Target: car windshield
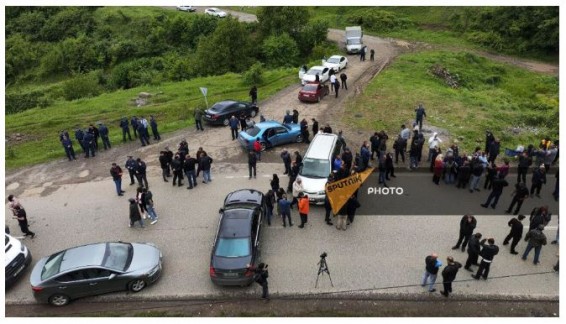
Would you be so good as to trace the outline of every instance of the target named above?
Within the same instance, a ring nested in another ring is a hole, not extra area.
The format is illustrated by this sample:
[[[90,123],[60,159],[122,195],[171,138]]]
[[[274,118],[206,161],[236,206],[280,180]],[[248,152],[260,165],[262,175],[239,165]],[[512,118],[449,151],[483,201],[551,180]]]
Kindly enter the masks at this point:
[[[216,247],[215,256],[231,258],[242,257],[250,255],[250,238],[219,238],[218,242]]]
[[[361,44],[360,40],[356,38],[357,39],[348,39],[348,45],[357,45]]]
[[[213,105],[209,110],[218,112],[223,111],[226,107],[226,105],[224,104],[217,103]]]
[[[132,256],[132,245],[128,243],[108,243],[106,249],[104,257],[102,262],[102,266],[112,269],[120,271],[126,270],[131,260]]]
[[[41,277],[42,280],[48,279],[57,274],[60,272],[60,267],[64,257],[65,251],[63,251],[51,256],[46,262],[42,270]]]
[[[253,137],[254,137],[262,130],[259,127],[255,126],[254,127],[247,129],[246,132],[247,134]]]
[[[308,84],[303,87],[304,92],[305,91],[316,91],[318,86],[318,84]]]
[[[312,75],[321,74],[322,71],[319,69],[310,69],[307,73],[308,75]]]
[[[301,170],[300,175],[307,177],[314,178],[327,178],[330,173],[330,164],[328,160],[305,158],[303,161],[303,165]]]
[[[327,60],[328,63],[332,63],[336,64],[340,63],[340,58],[338,57],[332,57]]]

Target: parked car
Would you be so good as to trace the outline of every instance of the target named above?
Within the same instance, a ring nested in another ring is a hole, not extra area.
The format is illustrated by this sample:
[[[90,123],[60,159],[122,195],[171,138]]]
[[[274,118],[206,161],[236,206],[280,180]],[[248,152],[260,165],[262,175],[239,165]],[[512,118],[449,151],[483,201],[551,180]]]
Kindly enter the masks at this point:
[[[205,14],[206,14],[217,17],[223,18],[227,16],[227,13],[217,8],[208,8],[206,9],[205,10]]]
[[[289,143],[297,142],[302,142],[302,137],[299,124],[284,124],[271,120],[258,123],[253,127],[239,133],[238,139],[243,148],[247,150],[251,150],[256,139],[259,138],[263,150],[272,147]]]
[[[346,57],[339,55],[334,55],[329,58],[323,63],[324,66],[332,69],[336,72],[338,72],[343,69],[347,68],[348,61]]]
[[[245,286],[253,283],[254,268],[259,264],[260,254],[260,240],[262,228],[262,222],[266,211],[264,195],[259,191],[251,189],[243,189],[232,192],[225,197],[224,207],[220,209],[220,213],[217,233],[215,237],[211,255],[209,272],[212,283],[223,286]]]
[[[303,85],[309,82],[315,82],[316,80],[316,76],[318,73],[319,77],[319,82],[322,83],[326,82],[329,78],[329,70],[331,70],[327,67],[321,66],[313,66],[303,75],[302,82]]]
[[[234,114],[237,118],[243,113],[247,116],[254,118],[259,112],[259,108],[255,105],[248,103],[231,100],[226,100],[215,103],[211,108],[206,110],[204,113],[203,119],[209,123],[209,124],[222,125],[228,126],[230,117]]]
[[[305,102],[320,102],[323,97],[329,94],[329,87],[326,85],[322,85],[319,83],[314,82],[310,82],[305,84],[298,94],[298,100]]]
[[[177,6],[176,9],[180,11],[191,12],[195,12],[196,10],[196,8],[192,6]]]
[[[160,277],[162,270],[162,255],[159,249],[152,243],[105,242],[85,245],[67,249],[41,259],[34,267],[30,278],[33,294],[38,302],[44,302],[56,306],[64,306],[74,299],[84,297],[125,290],[137,292],[152,284]]]
[[[28,248],[19,240],[5,233],[5,287],[8,288],[14,284],[19,276],[23,274],[25,269],[31,264],[32,256]]]

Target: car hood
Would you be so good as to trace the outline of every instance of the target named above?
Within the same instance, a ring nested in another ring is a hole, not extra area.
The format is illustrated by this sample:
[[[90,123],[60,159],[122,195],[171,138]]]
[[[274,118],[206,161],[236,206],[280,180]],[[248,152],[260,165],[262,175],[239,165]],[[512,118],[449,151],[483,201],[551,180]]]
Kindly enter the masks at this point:
[[[221,270],[229,270],[244,269],[248,267],[246,266],[252,262],[252,256],[232,258],[227,258],[223,257],[213,256],[211,262],[211,266],[216,269]]]
[[[10,262],[16,258],[22,251],[22,245],[21,241],[13,237],[9,236],[9,240],[8,245],[5,246],[6,249],[8,249],[5,253],[5,266],[8,266]],[[10,247],[9,249],[7,248]]]
[[[317,193],[320,191],[324,191],[325,189],[325,185],[328,180],[325,178],[310,178],[302,176],[298,176],[298,178],[302,179],[302,184],[305,192],[310,193]]]
[[[133,248],[133,256],[129,268],[125,271],[129,272],[142,271],[148,271],[154,268],[159,264],[161,256],[161,252],[155,247],[151,245],[142,243],[131,243]]]
[[[339,65],[339,63],[332,63],[326,62],[324,66],[329,68],[338,67]]]

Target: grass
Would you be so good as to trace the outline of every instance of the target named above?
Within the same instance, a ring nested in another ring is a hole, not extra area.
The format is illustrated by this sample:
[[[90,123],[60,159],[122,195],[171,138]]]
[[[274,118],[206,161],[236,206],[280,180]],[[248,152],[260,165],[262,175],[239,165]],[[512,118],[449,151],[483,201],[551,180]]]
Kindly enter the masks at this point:
[[[468,151],[484,142],[485,130],[489,129],[502,140],[503,147],[515,148],[519,143],[525,145],[537,143],[544,136],[549,136],[553,139],[558,138],[558,82],[557,78],[531,72],[512,66],[495,63],[486,59],[467,52],[428,51],[401,55],[386,69],[368,85],[363,94],[348,104],[344,120],[354,128],[360,128],[368,131],[378,131],[382,129],[391,134],[398,134],[400,124],[410,123],[414,118],[414,108],[419,102],[423,102],[427,113],[426,124],[446,129],[453,139],[459,138],[460,147]],[[428,70],[435,64],[439,64],[460,77],[462,86],[457,89],[452,89],[441,80],[432,75]],[[510,127],[518,127],[523,130],[517,135],[510,132]]]
[[[194,124],[193,113],[195,107],[205,107],[205,101],[198,87],[207,87],[209,106],[220,100],[229,99],[248,101],[249,86],[242,84],[242,77],[238,74],[229,74],[222,76],[198,78],[183,82],[170,82],[155,86],[146,86],[103,94],[95,98],[70,101],[57,101],[46,109],[36,108],[19,113],[5,116],[6,137],[19,133],[24,136],[24,140],[19,142],[8,142],[6,151],[11,153],[6,155],[6,168],[11,169],[40,163],[65,157],[64,151],[58,140],[58,133],[62,130],[68,130],[74,142],[74,151],[81,150],[74,138],[75,127],[87,128],[89,124],[101,121],[110,128],[110,140],[113,145],[120,145],[122,137],[119,122],[122,116],[130,117],[134,115],[156,116],[160,133],[164,134],[188,127]],[[279,69],[281,70],[265,71],[265,83],[258,88],[259,99],[263,101],[291,84],[296,83],[296,69]],[[141,108],[134,107],[133,101],[141,91],[152,93],[148,105]]]

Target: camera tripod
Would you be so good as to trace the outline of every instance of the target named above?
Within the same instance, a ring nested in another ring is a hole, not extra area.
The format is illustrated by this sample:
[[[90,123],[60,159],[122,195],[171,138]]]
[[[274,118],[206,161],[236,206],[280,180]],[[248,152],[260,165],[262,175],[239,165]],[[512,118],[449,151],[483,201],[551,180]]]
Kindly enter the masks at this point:
[[[331,286],[334,287],[332,281],[328,266],[325,257],[320,256],[322,257],[321,258],[318,264],[319,266],[317,277],[315,285],[315,288],[317,288],[320,275],[326,273],[328,276],[330,280]]]

